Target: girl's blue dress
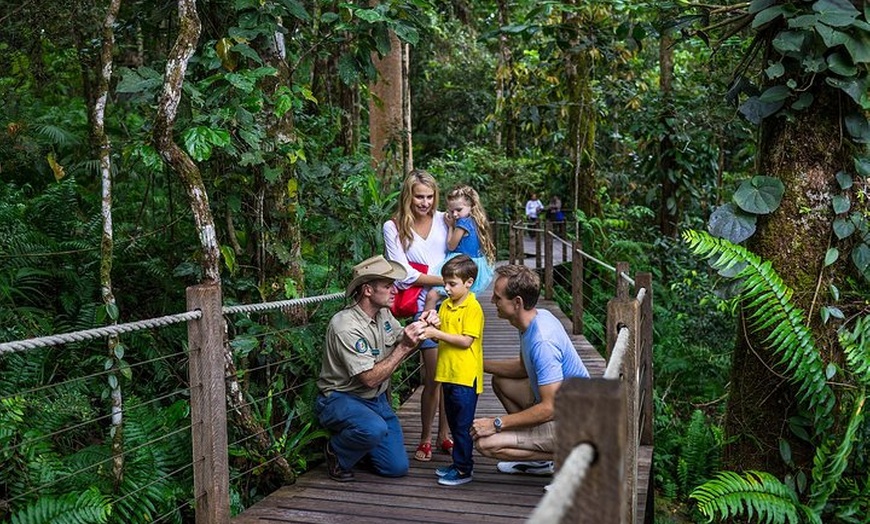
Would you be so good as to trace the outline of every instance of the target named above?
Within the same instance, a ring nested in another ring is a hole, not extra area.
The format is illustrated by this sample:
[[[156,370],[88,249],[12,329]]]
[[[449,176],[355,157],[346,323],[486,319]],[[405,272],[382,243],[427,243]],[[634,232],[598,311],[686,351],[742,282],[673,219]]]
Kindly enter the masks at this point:
[[[447,254],[444,262],[460,254],[468,255],[476,264],[478,268],[478,274],[470,290],[476,294],[485,290],[491,283],[494,272],[493,268],[489,263],[481,247],[479,239],[477,226],[474,220],[470,217],[465,217],[457,220],[455,226],[468,232],[463,236],[455,249]],[[436,288],[441,296],[445,295],[443,287],[440,286]],[[440,274],[442,263],[435,274]]]

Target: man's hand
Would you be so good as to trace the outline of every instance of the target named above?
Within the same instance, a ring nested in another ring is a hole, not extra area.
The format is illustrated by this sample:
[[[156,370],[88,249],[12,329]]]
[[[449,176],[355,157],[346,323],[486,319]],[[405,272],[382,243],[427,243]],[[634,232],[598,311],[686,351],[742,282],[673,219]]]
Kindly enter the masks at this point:
[[[440,329],[441,323],[440,319],[436,311],[432,309],[423,312],[418,320],[423,322],[427,325]]]
[[[428,324],[421,320],[419,320],[406,325],[403,331],[402,345],[408,346],[412,349],[416,347],[424,338],[425,330]]]
[[[494,418],[480,418],[474,419],[470,429],[470,433],[473,439],[476,440],[480,438],[490,436],[496,433]]]

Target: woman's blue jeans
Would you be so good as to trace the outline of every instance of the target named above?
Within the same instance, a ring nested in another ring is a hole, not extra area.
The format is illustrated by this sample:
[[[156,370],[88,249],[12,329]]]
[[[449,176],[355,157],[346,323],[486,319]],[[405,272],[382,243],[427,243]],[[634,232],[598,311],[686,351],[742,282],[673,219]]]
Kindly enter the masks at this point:
[[[373,399],[364,399],[352,394],[337,392],[331,392],[329,396],[319,395],[315,402],[315,412],[321,424],[333,433],[330,439],[330,446],[336,455],[342,469],[349,471],[365,456],[369,455],[375,473],[389,477],[400,477],[407,474],[409,467],[401,425],[390,405],[385,393]]]

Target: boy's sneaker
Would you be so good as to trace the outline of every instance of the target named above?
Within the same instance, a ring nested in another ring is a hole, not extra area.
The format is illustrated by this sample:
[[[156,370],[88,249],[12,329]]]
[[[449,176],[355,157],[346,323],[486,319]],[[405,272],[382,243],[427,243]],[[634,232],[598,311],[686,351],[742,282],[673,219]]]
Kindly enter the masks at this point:
[[[446,486],[456,486],[468,483],[472,481],[472,474],[471,472],[463,474],[457,468],[450,466],[453,468],[438,479],[438,484]]]
[[[543,476],[553,475],[554,471],[554,461],[519,461],[517,462],[498,462],[497,467],[499,472],[510,474],[523,474]]]
[[[449,465],[440,467],[435,470],[436,477],[442,478],[448,475],[456,469],[454,463]]]

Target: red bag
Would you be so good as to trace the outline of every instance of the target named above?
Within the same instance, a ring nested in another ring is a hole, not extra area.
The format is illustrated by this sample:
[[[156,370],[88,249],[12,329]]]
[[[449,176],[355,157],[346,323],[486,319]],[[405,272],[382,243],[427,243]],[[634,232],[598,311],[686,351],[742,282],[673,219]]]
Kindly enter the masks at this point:
[[[404,289],[398,289],[395,298],[391,311],[395,317],[400,318],[413,317],[418,311],[418,299],[424,287],[417,285],[412,285]],[[410,266],[420,272],[426,274],[428,270],[428,265],[413,262],[409,262]]]

